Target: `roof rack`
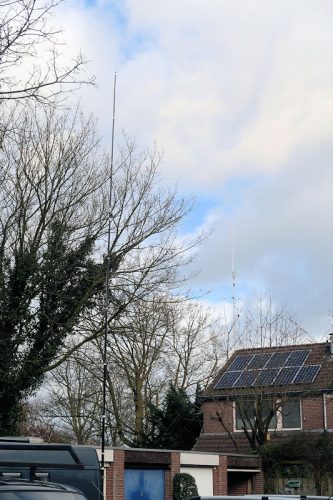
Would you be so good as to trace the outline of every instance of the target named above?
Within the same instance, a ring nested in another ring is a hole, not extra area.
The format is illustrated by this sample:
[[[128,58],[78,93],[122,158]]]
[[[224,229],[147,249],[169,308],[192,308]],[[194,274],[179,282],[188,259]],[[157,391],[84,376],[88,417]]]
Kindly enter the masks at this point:
[[[0,442],[19,442],[26,443],[43,444],[44,442],[43,438],[38,437],[30,436],[32,437],[26,436],[0,436]]]

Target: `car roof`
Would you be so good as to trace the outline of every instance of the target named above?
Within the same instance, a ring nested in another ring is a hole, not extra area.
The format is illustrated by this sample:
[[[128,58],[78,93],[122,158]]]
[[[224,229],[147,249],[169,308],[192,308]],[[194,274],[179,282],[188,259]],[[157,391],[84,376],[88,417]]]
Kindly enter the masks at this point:
[[[46,491],[59,492],[61,493],[66,492],[70,492],[78,494],[82,494],[80,491],[73,487],[66,485],[47,482],[35,481],[30,481],[22,479],[0,479],[0,492],[3,491]]]

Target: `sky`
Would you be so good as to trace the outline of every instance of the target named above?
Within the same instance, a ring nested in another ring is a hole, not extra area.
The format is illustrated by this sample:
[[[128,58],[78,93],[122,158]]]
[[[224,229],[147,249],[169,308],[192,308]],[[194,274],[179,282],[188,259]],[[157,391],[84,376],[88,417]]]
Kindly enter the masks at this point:
[[[156,145],[163,153],[161,173],[165,185],[176,186],[181,196],[194,195],[198,205],[181,229],[185,233],[196,233],[200,227],[211,233],[198,250],[195,268],[202,270],[192,283],[194,290],[210,291],[204,300],[218,308],[232,300],[232,260],[236,274],[236,294],[239,301],[253,300],[256,295],[270,294],[277,302],[285,304],[297,317],[311,335],[325,341],[331,326],[333,261],[331,257],[333,197],[333,4],[331,0],[145,0],[69,0],[57,9],[54,22],[63,26],[70,51],[75,54],[80,48],[90,61],[88,71],[96,75],[97,87],[81,89],[82,105],[87,112],[92,111],[98,118],[100,131],[107,145],[111,138],[113,81],[117,72],[116,123],[116,144],[124,130],[142,149]]]

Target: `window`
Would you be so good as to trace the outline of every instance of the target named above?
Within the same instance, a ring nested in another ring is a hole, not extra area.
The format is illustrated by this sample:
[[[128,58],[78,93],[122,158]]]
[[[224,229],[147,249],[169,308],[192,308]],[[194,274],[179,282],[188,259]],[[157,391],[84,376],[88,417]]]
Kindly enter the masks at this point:
[[[236,421],[236,430],[242,430],[245,424],[248,429],[252,428],[255,422],[255,418],[259,418],[264,426],[269,418],[269,429],[272,430],[276,429],[277,423],[276,413],[272,413],[272,402],[269,400],[260,402],[253,400],[248,400],[246,401],[237,401],[235,405]]]
[[[247,429],[253,426],[255,417],[255,407],[253,399],[252,401],[240,401],[236,402],[236,430],[242,430],[245,424]]]
[[[275,410],[272,416],[272,403],[267,401],[262,407],[262,418],[264,422],[268,420],[270,417],[269,428],[271,430],[275,430],[277,427],[277,415]]]
[[[282,406],[282,429],[294,429],[301,428],[301,419],[300,404],[300,400],[292,400],[284,402]]]
[[[296,429],[301,429],[301,407],[299,399],[294,399],[283,401],[276,400],[274,403],[270,400],[258,401],[252,400],[241,400],[235,402],[235,430],[243,430],[244,424],[247,429],[252,429],[256,418],[260,419],[264,427],[268,419],[270,419],[269,426],[269,430]],[[277,409],[271,417],[272,409],[274,407]]]

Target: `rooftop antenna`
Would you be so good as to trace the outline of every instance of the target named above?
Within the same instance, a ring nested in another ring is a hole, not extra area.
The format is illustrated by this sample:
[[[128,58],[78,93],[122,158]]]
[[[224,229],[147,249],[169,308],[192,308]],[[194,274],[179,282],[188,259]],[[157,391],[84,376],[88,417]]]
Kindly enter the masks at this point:
[[[227,328],[227,347],[226,351],[227,359],[229,359],[230,343],[230,336],[235,326],[237,321],[236,314],[236,283],[235,260],[235,227],[233,224],[232,233],[232,244],[231,267],[232,289],[232,319],[230,328]]]
[[[233,225],[232,234],[232,263],[231,261],[232,267],[232,295],[233,315],[233,323],[235,319],[236,309],[236,283],[235,262],[235,225]]]
[[[104,335],[103,358],[103,388],[102,405],[101,428],[101,471],[102,477],[104,480],[105,472],[105,445],[106,423],[106,397],[107,367],[107,352],[108,330],[109,314],[108,316],[109,302],[109,292],[110,270],[111,231],[112,213],[112,199],[113,177],[114,140],[115,120],[116,87],[116,72],[114,76],[113,97],[113,107],[112,132],[110,166],[109,189],[108,212],[108,227],[107,250],[106,265],[105,288],[105,326]]]

